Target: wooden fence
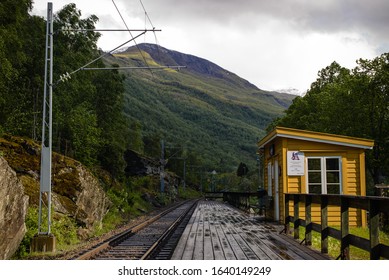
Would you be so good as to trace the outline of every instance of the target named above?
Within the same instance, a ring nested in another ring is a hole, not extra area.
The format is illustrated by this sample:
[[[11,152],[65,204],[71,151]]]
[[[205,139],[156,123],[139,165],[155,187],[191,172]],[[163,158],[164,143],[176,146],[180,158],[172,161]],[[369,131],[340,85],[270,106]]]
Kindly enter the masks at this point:
[[[285,232],[289,232],[289,224],[291,221],[294,225],[294,238],[299,239],[299,226],[305,227],[305,237],[304,241],[306,245],[312,245],[312,230],[321,234],[321,252],[328,254],[328,237],[332,237],[340,241],[341,245],[339,259],[350,259],[349,250],[350,245],[360,248],[370,253],[370,259],[380,259],[381,257],[389,259],[389,246],[383,244],[379,242],[379,222],[381,213],[389,214],[389,198],[340,195],[293,194],[285,194]],[[349,208],[353,208],[367,210],[369,215],[369,239],[363,238],[349,233]],[[341,223],[340,230],[328,226],[328,206],[336,206],[340,207],[340,215]],[[312,222],[312,204],[320,205],[321,213],[320,225]],[[305,220],[300,219],[299,210],[302,205],[305,209]],[[293,217],[289,213],[290,203],[293,203]]]
[[[213,199],[218,198],[222,198],[224,202],[225,201],[234,206],[247,212],[250,208],[255,207],[261,207],[261,198],[262,200],[266,196],[266,191],[262,190],[259,191],[253,192],[209,192],[205,193],[205,198]],[[253,200],[250,198],[254,198]],[[254,205],[253,203],[254,200]]]

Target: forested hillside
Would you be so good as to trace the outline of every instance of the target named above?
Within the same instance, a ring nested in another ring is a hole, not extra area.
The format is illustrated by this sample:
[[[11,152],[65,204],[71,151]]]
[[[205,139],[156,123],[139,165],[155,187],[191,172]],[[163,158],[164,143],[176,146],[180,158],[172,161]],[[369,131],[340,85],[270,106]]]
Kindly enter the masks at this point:
[[[181,147],[186,156],[191,155],[191,159],[197,159],[191,164],[202,164],[205,168],[223,171],[235,171],[240,161],[255,163],[256,141],[264,135],[264,129],[275,117],[280,116],[289,105],[294,96],[279,93],[262,91],[247,81],[207,60],[170,50],[151,44],[139,44],[142,56],[137,48],[133,47],[109,57],[106,61],[109,64],[117,64],[121,66],[161,66],[166,65],[187,67],[178,71],[172,69],[147,71],[132,70],[126,72],[125,113],[133,121],[139,124],[138,129],[141,129],[145,146],[137,148],[150,155],[157,156],[161,153],[156,149],[159,145],[158,139],[163,139],[168,143]]]

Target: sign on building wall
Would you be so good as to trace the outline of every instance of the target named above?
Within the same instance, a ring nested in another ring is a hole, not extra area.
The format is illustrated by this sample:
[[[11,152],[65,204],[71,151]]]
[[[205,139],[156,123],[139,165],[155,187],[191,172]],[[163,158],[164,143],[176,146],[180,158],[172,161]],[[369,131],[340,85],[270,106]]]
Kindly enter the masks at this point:
[[[304,157],[304,153],[299,151],[288,151],[287,154],[287,170],[288,176],[300,176],[304,175],[305,168],[304,165],[305,162]]]

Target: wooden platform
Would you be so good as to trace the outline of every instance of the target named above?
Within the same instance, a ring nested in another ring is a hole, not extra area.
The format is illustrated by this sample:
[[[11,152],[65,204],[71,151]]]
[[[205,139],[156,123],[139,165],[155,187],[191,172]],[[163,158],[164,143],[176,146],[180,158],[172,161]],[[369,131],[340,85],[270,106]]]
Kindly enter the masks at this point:
[[[291,259],[305,260],[320,259],[329,259],[329,257],[312,250],[305,246],[300,244],[292,238],[284,234],[280,234],[282,227],[262,221],[258,216],[251,216],[224,203],[213,201],[202,201],[198,205],[191,218],[173,254],[172,259],[192,260],[261,260],[270,259],[274,260]]]

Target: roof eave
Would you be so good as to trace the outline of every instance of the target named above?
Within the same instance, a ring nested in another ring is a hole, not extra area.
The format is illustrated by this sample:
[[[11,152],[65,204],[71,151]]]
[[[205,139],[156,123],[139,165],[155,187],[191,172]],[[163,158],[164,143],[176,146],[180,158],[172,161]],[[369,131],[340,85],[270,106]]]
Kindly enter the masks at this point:
[[[261,140],[258,142],[258,146],[260,149],[276,138],[281,137],[300,140],[323,143],[334,145],[350,147],[364,149],[372,149],[374,145],[374,141],[366,139],[343,136],[334,135],[322,133],[317,133],[320,135],[330,136],[339,139],[335,140],[325,139],[321,139],[318,137],[312,137],[299,135],[295,135],[293,132],[305,133],[306,134],[312,132],[302,130],[292,129],[280,127],[276,127],[276,128]],[[365,142],[363,143],[357,143],[359,142]]]

